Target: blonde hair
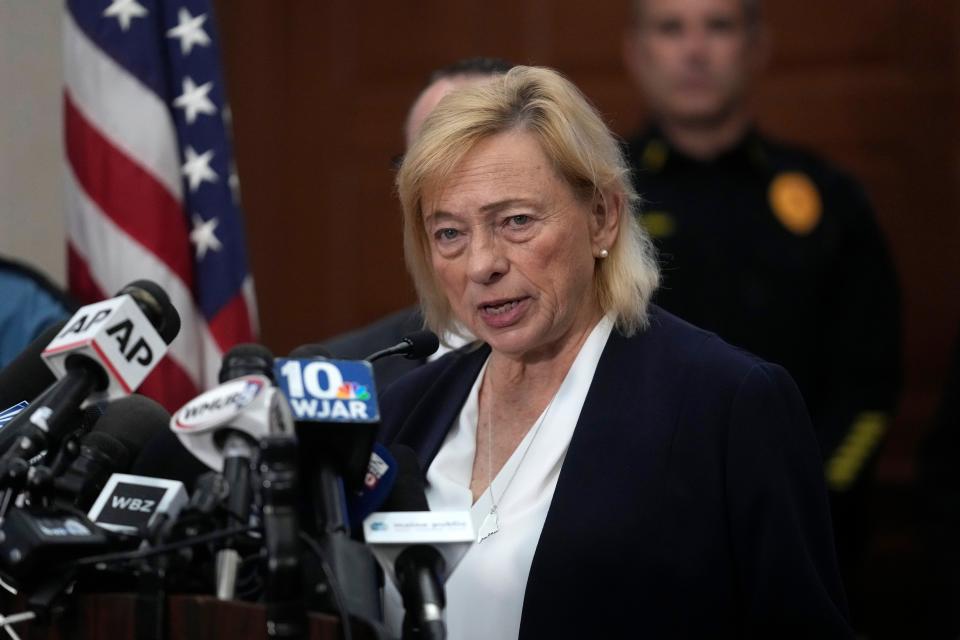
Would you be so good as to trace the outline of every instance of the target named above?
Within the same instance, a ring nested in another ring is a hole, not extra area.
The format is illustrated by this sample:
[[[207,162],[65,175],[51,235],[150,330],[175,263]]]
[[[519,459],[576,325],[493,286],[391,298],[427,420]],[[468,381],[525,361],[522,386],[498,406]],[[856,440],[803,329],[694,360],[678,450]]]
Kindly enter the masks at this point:
[[[619,145],[594,108],[572,83],[550,68],[517,66],[505,73],[479,85],[458,89],[445,96],[425,121],[415,142],[406,154],[395,181],[403,210],[403,231],[406,262],[418,292],[426,326],[438,334],[457,330],[452,310],[433,273],[430,240],[425,228],[422,208],[424,191],[432,185],[440,185],[467,153],[483,140],[505,131],[520,130],[534,135],[559,175],[582,201],[590,202],[609,193],[622,194],[619,233],[606,259],[596,260],[595,281],[599,304],[605,313],[614,313],[618,330],[629,336],[646,325],[648,303],[660,280],[653,244],[639,223],[637,213],[639,199],[631,183],[630,171]]]

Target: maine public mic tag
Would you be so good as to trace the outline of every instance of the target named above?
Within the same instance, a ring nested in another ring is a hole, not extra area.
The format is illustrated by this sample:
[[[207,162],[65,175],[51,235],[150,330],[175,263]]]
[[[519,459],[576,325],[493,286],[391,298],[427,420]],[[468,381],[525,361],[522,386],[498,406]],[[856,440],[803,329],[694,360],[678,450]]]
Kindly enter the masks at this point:
[[[160,513],[175,518],[188,500],[184,485],[178,481],[127,474],[113,473],[88,513],[89,518],[99,526],[117,532],[135,534],[142,528],[154,522]]]
[[[376,512],[367,517],[363,524],[364,540],[382,566],[391,581],[395,581],[395,562],[400,553],[409,546],[423,544],[432,545],[443,555],[449,573],[453,571],[476,538],[471,512],[467,510],[456,511]]]
[[[123,295],[80,308],[42,353],[45,362],[58,378],[64,377],[68,355],[81,354],[101,364],[108,375],[108,387],[99,399],[114,399],[129,394],[138,387],[165,354],[167,345],[130,295]]]
[[[295,359],[277,358],[275,362],[275,370],[278,386],[289,401],[295,421],[362,423],[375,423],[379,421],[379,412],[371,364],[364,361],[325,359]]]

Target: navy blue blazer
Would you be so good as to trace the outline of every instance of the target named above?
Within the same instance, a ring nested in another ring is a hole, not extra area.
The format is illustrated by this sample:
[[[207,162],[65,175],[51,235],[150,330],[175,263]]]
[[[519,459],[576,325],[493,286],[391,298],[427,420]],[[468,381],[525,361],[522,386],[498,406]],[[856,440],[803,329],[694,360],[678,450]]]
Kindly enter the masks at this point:
[[[653,306],[649,328],[628,339],[614,329],[603,352],[568,449],[527,580],[519,638],[705,638],[728,637],[785,638],[853,638],[837,567],[820,453],[801,397],[787,371],[735,348]],[[427,469],[455,421],[490,348],[485,346],[470,352],[454,352],[399,379],[381,398],[382,440],[407,444],[417,452],[422,468]]]

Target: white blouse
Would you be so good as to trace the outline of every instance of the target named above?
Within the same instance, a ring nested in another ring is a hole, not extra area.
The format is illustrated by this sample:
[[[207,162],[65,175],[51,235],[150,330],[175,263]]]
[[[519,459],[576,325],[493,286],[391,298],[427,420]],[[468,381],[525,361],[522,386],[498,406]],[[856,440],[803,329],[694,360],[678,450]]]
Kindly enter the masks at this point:
[[[458,554],[444,553],[447,561],[446,618],[448,637],[454,640],[517,638],[518,634],[527,579],[534,554],[554,492],[562,464],[599,360],[614,325],[613,317],[602,318],[586,340],[553,399],[492,482],[500,519],[499,531],[480,543],[475,542]],[[479,530],[491,508],[491,493],[488,489],[474,505],[470,485],[476,446],[479,390],[486,368],[485,362],[455,423],[427,472],[427,498],[431,510],[471,510],[475,533]],[[404,613],[401,597],[392,583],[388,581],[384,599],[386,624],[399,638]]]

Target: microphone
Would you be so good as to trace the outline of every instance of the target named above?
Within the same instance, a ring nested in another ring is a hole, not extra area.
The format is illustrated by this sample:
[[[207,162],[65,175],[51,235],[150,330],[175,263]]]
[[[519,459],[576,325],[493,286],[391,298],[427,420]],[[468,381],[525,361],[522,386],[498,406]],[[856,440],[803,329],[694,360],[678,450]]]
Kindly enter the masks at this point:
[[[307,620],[304,598],[299,535],[300,528],[297,510],[298,494],[297,443],[293,434],[266,436],[260,443],[260,486],[263,505],[264,543],[267,554],[267,574],[264,586],[264,598],[267,608],[267,635],[272,638],[302,638],[307,636]]]
[[[317,343],[303,344],[291,351],[288,357],[292,359],[324,358],[329,359],[333,357],[330,351],[324,345]]]
[[[28,591],[51,577],[55,579],[58,587],[65,587],[72,578],[72,574],[57,569],[61,563],[89,554],[104,552],[110,547],[111,538],[82,513],[47,507],[21,508],[14,507],[7,511],[0,526],[0,569],[5,581],[23,591]]]
[[[250,464],[253,457],[253,448],[260,438],[253,438],[244,432],[227,428],[223,449],[224,458],[223,475],[228,485],[227,510],[239,524],[246,524],[249,518],[252,495]],[[272,353],[263,346],[255,344],[242,344],[234,347],[224,356],[219,376],[220,383],[246,375],[257,374],[263,375],[273,382],[272,367],[274,358]],[[237,573],[240,562],[240,556],[232,540],[228,540],[217,553],[216,568],[217,597],[222,600],[232,600],[235,594]]]
[[[4,430],[16,432],[17,444],[7,449],[0,461],[0,466],[7,468],[17,460],[28,460],[59,442],[69,429],[81,404],[93,393],[99,394],[98,399],[109,400],[128,394],[135,389],[156,365],[179,330],[179,316],[162,289],[154,283],[143,280],[125,286],[116,297],[80,308],[40,354],[58,379],[32,404],[17,416]]]
[[[132,395],[107,404],[106,409],[94,425],[93,430],[81,439],[78,455],[61,475],[54,479],[55,496],[84,510],[88,510],[112,473],[126,472],[147,441],[167,428],[170,418],[166,410],[155,401],[144,396]]]
[[[381,443],[375,443],[369,461],[367,471],[364,477],[362,488],[347,494],[347,510],[351,530],[361,530],[365,519],[372,513],[378,510],[389,497],[397,476],[397,464],[390,452]]]
[[[369,363],[388,356],[401,355],[408,359],[415,360],[424,359],[436,352],[439,347],[439,339],[432,331],[422,330],[409,334],[402,338],[400,342],[393,346],[373,353],[365,358]]]
[[[176,517],[188,502],[187,492],[183,484],[177,481],[113,472],[87,514],[91,521],[100,527],[116,532],[134,535],[143,533],[149,539],[149,531],[154,530],[165,522]]]
[[[223,445],[224,461],[223,472],[230,488],[227,506],[229,511],[234,514],[239,522],[247,522],[251,500],[250,465],[253,457],[253,447],[257,445],[258,437],[253,437],[245,432],[231,429],[227,425],[225,440]],[[242,344],[234,347],[224,356],[219,376],[220,383],[248,375],[263,375],[273,382],[273,354],[266,348],[257,344]]]
[[[229,435],[245,435],[251,441],[255,442],[270,434],[293,433],[293,425],[289,407],[282,393],[271,385],[271,378],[261,372],[241,376],[223,383],[188,402],[171,416],[170,428],[187,450],[196,458],[215,471],[223,472],[227,456],[225,452]]]
[[[379,421],[379,413],[371,366],[365,361],[330,360],[323,358],[278,358],[274,365],[279,389],[287,398],[295,418],[295,428],[300,447],[300,466],[308,477],[304,484],[313,513],[313,532],[319,536],[319,545],[343,593],[344,606],[352,615],[371,623],[381,619],[378,572],[375,559],[364,545],[349,537],[350,529],[346,501],[347,494],[363,486]],[[325,611],[336,611],[334,593],[331,588],[326,594],[314,594],[321,599],[314,606]],[[319,345],[305,345],[294,351],[294,355],[326,353]]]
[[[264,375],[273,382],[274,378],[273,367],[274,357],[272,352],[264,346],[252,343],[235,345],[224,355],[218,376],[218,380],[221,384],[246,375],[255,374]]]
[[[435,545],[452,543],[457,547],[469,545],[475,539],[470,511],[442,512],[430,512],[426,498],[423,477],[416,455],[410,448],[395,444],[390,449],[397,463],[398,471],[393,491],[384,506],[384,511],[371,514],[364,522],[364,536],[386,573],[393,578],[402,597],[404,605],[403,638],[440,639],[446,635],[443,613],[445,598],[443,587],[446,576],[447,561]]]
[[[249,518],[252,497],[251,470],[254,449],[262,438],[272,435],[292,434],[293,426],[288,406],[282,395],[272,384],[273,354],[262,345],[244,344],[233,347],[224,357],[219,377],[222,384],[189,402],[171,418],[171,428],[188,450],[214,470],[221,471],[228,487],[226,507],[236,521],[245,524]],[[233,599],[240,558],[232,540],[228,540],[216,557],[217,595],[220,600]]]
[[[31,401],[39,395],[55,382],[56,378],[41,356],[44,349],[60,332],[66,324],[67,320],[63,320],[49,326],[42,332],[11,361],[0,372],[0,407],[6,408],[23,401]],[[12,441],[0,436],[0,451],[5,451]]]
[[[0,407],[10,407],[4,410],[3,427],[7,426],[15,416],[29,405],[28,401],[32,401],[56,382],[56,378],[40,355],[47,345],[60,331],[66,323],[66,319],[49,326],[22,351],[19,355],[0,371]],[[0,454],[4,453],[20,439],[21,434],[18,428],[2,428],[0,432]]]
[[[41,354],[60,381],[74,370],[89,371],[85,377],[95,377],[93,389],[105,394],[107,400],[131,393],[152,370],[165,353],[167,347],[180,331],[180,317],[164,290],[157,284],[147,280],[138,280],[122,288],[114,298],[82,307],[67,322],[63,330],[55,337]]]
[[[428,544],[413,544],[405,548],[397,557],[394,564],[398,589],[402,596],[405,612],[403,624],[403,637],[441,640],[447,636],[443,615],[445,596],[443,585],[445,579],[446,563],[435,547]],[[391,450],[399,466],[398,477],[387,505],[389,509],[399,512],[428,512],[429,508],[425,493],[424,479],[415,453],[409,447],[394,445]]]
[[[303,345],[292,352],[306,357],[277,358],[274,364],[277,385],[288,401],[295,420],[297,437],[303,450],[320,458],[320,462],[330,465],[335,473],[341,477],[351,489],[360,487],[367,468],[379,421],[377,398],[371,367],[369,362],[333,359],[314,355],[330,353],[320,345]]]
[[[75,571],[64,564],[87,556],[134,545],[139,541],[139,534],[149,534],[169,519],[175,518],[187,501],[186,490],[180,482],[118,473],[113,473],[87,515],[73,508],[56,503],[51,504],[31,502],[21,507],[14,507],[8,510],[0,526],[0,570],[8,581],[26,591],[33,590],[40,600],[30,599],[30,604],[47,603],[74,580]],[[133,538],[117,536],[109,533],[130,534]]]

